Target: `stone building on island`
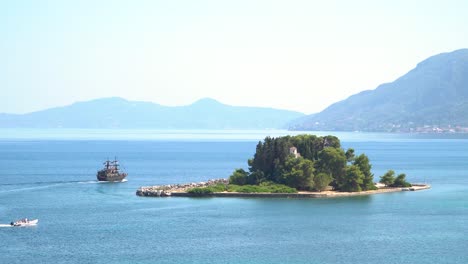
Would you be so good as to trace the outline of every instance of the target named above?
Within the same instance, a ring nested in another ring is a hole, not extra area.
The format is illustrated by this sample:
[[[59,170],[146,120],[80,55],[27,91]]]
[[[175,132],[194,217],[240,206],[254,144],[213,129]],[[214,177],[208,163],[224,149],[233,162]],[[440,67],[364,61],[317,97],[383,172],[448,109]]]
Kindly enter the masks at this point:
[[[298,152],[296,147],[292,146],[294,147],[290,147],[289,149],[289,153],[293,155],[294,155],[295,158],[297,158],[301,156],[299,152]]]

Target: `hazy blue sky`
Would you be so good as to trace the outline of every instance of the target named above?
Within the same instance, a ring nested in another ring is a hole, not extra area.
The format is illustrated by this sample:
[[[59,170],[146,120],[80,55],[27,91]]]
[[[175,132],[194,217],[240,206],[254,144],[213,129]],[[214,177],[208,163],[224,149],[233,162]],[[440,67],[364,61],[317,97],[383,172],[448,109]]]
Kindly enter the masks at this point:
[[[0,0],[0,112],[21,113],[102,97],[118,96],[133,100],[151,101],[165,105],[185,105],[203,97],[212,97],[226,104],[282,108],[312,113],[362,90],[373,89],[379,84],[392,81],[415,67],[418,62],[432,55],[468,47],[468,0],[420,1],[403,0],[303,1],[242,0],[226,1],[175,0],[161,1],[120,1],[114,0],[46,1]]]

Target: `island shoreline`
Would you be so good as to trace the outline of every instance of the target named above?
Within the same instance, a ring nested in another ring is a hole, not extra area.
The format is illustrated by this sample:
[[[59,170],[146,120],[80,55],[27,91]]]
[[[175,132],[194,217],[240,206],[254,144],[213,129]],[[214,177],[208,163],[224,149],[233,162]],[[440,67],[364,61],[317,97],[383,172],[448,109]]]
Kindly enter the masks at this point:
[[[312,192],[300,191],[297,193],[251,193],[229,192],[216,192],[201,196],[194,194],[188,192],[188,185],[192,188],[203,186],[209,186],[215,182],[226,181],[223,179],[218,180],[213,180],[207,183],[195,183],[182,185],[181,189],[179,185],[174,186],[175,188],[171,188],[171,185],[163,186],[156,186],[140,187],[136,192],[136,196],[149,197],[211,197],[230,198],[228,197],[237,198],[296,198],[300,199],[307,198],[333,198],[346,197],[363,196],[376,194],[389,193],[408,191],[415,191],[426,190],[432,187],[428,184],[412,184],[412,187],[385,187],[374,190],[355,192],[324,191],[320,192]]]

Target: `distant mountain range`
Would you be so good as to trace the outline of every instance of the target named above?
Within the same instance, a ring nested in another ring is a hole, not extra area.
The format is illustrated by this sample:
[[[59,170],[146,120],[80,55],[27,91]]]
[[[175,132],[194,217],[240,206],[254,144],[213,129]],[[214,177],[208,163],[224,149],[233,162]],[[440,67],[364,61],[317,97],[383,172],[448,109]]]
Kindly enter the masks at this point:
[[[207,97],[187,106],[170,107],[148,102],[129,101],[121,98],[103,98],[26,114],[0,114],[0,127],[51,128],[109,128],[188,129],[275,129],[288,128],[292,130],[337,131],[415,132],[438,132],[445,131],[468,132],[468,48],[433,56],[419,63],[416,68],[391,83],[382,84],[374,90],[364,91],[332,105],[319,113],[307,116],[298,112],[268,108],[229,106]]]
[[[115,97],[75,103],[68,106],[54,108],[26,114],[0,114],[0,127],[49,128],[121,128],[128,129],[132,128],[151,129],[274,129],[287,128],[289,121],[305,115],[298,112],[268,108],[229,106],[208,98],[202,99],[190,105],[184,106],[170,107],[148,102],[130,101]]]
[[[412,132],[426,132],[455,131],[468,132],[468,49],[463,49],[433,56],[419,63],[416,68],[391,83],[382,84],[374,90],[365,91],[352,96],[345,100],[335,103],[319,113],[300,118],[292,123],[290,129],[295,130],[359,131]]]

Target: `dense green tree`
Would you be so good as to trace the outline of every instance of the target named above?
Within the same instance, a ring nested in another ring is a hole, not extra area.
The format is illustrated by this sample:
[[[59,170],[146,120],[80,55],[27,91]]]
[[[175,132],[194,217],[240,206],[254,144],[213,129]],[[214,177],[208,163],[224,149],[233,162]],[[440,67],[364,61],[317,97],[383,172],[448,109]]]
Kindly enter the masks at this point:
[[[372,167],[367,156],[364,154],[362,154],[354,158],[354,160],[353,164],[359,167],[360,171],[364,174],[363,182],[361,185],[361,189],[364,190],[373,190],[377,189],[373,181],[374,181],[373,176],[374,176],[371,172]]]
[[[313,189],[320,192],[326,189],[331,182],[332,182],[332,177],[328,174],[324,173],[320,173],[314,176],[314,184]]]
[[[341,149],[341,144],[339,139],[335,136],[328,135],[323,137],[323,145],[322,149],[326,148],[327,147],[335,148],[337,149]]]
[[[346,173],[342,183],[341,181],[339,188],[341,191],[352,192],[356,192],[363,191],[361,187],[363,182],[364,176],[364,175],[361,171],[358,166],[354,165],[353,165],[346,167]]]
[[[354,149],[350,148],[348,149],[347,150],[345,154],[347,162],[351,162],[354,161],[355,156],[355,152]]]
[[[243,169],[236,169],[233,173],[229,178],[229,183],[232,184],[239,185],[243,185],[247,184],[249,174]]]
[[[346,159],[345,152],[340,148],[327,147],[322,150],[319,155],[319,159],[316,166],[319,173],[322,172],[330,175],[333,179],[332,185],[338,190],[342,184],[344,180],[344,176],[346,164]]]
[[[257,170],[253,172],[248,176],[247,183],[248,184],[252,185],[259,184],[262,182],[266,181],[265,177],[263,172],[259,170]]]
[[[295,146],[300,154],[303,158],[308,159],[314,161],[318,159],[318,152],[322,150],[321,144],[322,140],[322,139],[314,135],[299,135],[295,136],[290,138],[290,139],[292,146]]]
[[[314,183],[313,178],[314,180],[314,172],[315,170],[313,162],[307,159],[300,157],[298,158],[290,157],[286,162],[284,170],[281,177],[281,182],[288,186],[295,188],[299,190],[309,190],[313,187]]]
[[[393,187],[411,187],[412,185],[408,182],[406,180],[406,175],[404,174],[399,174],[395,179],[392,185],[391,183],[392,188]]]
[[[386,186],[390,186],[394,183],[395,179],[395,172],[392,170],[388,170],[384,175],[380,177],[380,181],[378,181]]]
[[[263,143],[260,141],[257,145],[256,152],[253,159],[249,161],[250,169],[249,167],[250,172],[260,171],[263,172],[264,180],[272,181],[276,181],[282,170],[282,167],[289,155],[289,148],[290,146],[289,137],[284,137],[276,138],[266,137]]]

